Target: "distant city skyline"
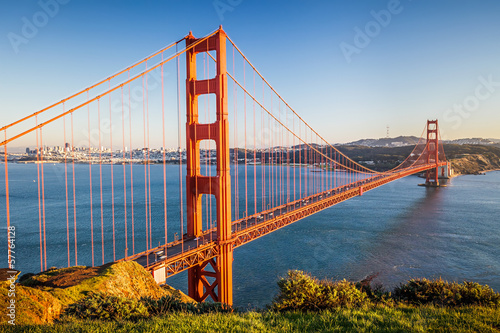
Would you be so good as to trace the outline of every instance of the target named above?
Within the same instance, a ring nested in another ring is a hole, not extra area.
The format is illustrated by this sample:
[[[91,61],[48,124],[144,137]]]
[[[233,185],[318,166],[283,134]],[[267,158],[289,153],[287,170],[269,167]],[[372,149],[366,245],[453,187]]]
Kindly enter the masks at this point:
[[[0,66],[1,127],[62,99],[110,75],[193,31],[194,36],[204,36],[221,25],[259,70],[301,117],[331,143],[344,143],[366,138],[384,138],[389,125],[391,136],[410,135],[419,136],[427,119],[439,119],[442,139],[476,138],[500,138],[500,68],[497,64],[500,54],[499,1],[406,0],[372,1],[229,1],[99,1],[57,0],[21,1],[7,0],[0,5],[0,44],[2,59]],[[150,147],[161,147],[158,136],[154,134]],[[24,147],[23,143],[12,142],[12,147]],[[75,137],[75,144],[85,138]]]
[[[419,138],[412,136],[400,136],[398,137],[364,138],[353,141],[342,143],[332,143],[339,145],[353,145],[382,146],[378,144],[372,144],[371,141],[389,141],[392,143],[386,145],[393,147],[416,144],[414,142],[398,141],[393,141],[403,138]],[[444,143],[465,144],[500,144],[500,139],[496,138],[458,138],[460,139],[443,140]],[[17,154],[30,151],[31,154],[35,154],[38,148],[34,146],[23,147],[18,146],[14,147],[9,147],[9,151]],[[50,151],[71,152],[69,142],[64,145],[55,145],[57,146],[44,145],[44,148]],[[120,147],[114,149],[112,153],[130,153],[131,149],[126,145],[123,149]],[[80,151],[84,152],[89,150],[88,146],[75,146],[75,151]],[[165,152],[178,152],[178,147],[169,147],[165,146]],[[163,147],[159,146],[149,147],[150,151],[163,151]],[[106,152],[111,152],[110,147],[108,146],[101,146],[101,151]],[[138,151],[146,149],[148,147],[134,147],[131,151]],[[201,147],[200,150],[215,151],[215,147],[207,148]],[[92,146],[90,150],[93,152],[99,152],[99,147]],[[180,150],[185,152],[185,147]],[[241,147],[236,147],[239,149],[245,149]],[[302,144],[298,144],[294,146],[299,146]],[[252,147],[247,149],[252,150]],[[270,149],[267,147],[263,149]]]

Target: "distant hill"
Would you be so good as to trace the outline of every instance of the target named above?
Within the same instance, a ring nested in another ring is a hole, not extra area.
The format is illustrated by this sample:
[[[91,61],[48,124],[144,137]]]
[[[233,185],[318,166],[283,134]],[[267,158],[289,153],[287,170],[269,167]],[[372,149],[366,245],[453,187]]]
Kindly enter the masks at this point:
[[[367,139],[363,139],[343,144],[349,146],[357,146],[380,147],[401,147],[405,146],[414,145],[418,143],[419,138],[414,136],[401,136],[393,138]],[[447,144],[470,145],[500,145],[500,139],[486,138],[488,139],[480,138],[462,138],[464,139],[447,140],[443,140],[443,143]]]
[[[500,147],[493,145],[446,144],[443,145],[447,160],[451,162],[455,175],[464,174],[478,174],[488,170],[500,170]],[[346,145],[338,147],[340,150],[355,161],[365,165],[371,169],[379,171],[385,171],[397,166],[412,152],[413,146],[408,145],[399,147],[390,146],[384,147],[372,147],[357,145]]]
[[[399,147],[411,145],[415,145],[419,142],[419,138],[414,136],[398,136],[400,137],[392,138],[366,139],[359,140],[345,144],[346,145],[360,146],[379,147]]]
[[[496,139],[470,138],[463,138],[465,139],[445,140],[444,139],[444,143],[451,144],[457,144],[462,145],[466,144],[473,145],[487,145],[496,144],[500,143],[500,139]]]

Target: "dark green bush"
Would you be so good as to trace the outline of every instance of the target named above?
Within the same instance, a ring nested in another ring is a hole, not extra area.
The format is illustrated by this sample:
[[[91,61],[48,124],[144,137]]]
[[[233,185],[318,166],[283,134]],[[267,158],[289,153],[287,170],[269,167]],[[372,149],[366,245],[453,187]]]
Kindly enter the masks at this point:
[[[355,283],[356,288],[365,293],[366,293],[370,301],[377,305],[394,306],[395,302],[392,296],[392,293],[384,289],[383,285],[379,284],[375,284],[373,287],[370,283],[372,281],[368,281],[368,284],[363,281]]]
[[[204,303],[200,303],[196,304],[197,309],[197,313],[201,314],[214,313],[229,313],[234,311],[234,309],[230,306],[226,304],[217,302],[202,302]]]
[[[396,300],[405,302],[413,305],[430,304],[445,306],[465,306],[469,305],[490,306],[500,306],[500,294],[495,292],[488,286],[466,281],[462,284],[456,283],[450,283],[441,279],[429,280],[425,279],[413,279],[404,284],[402,284],[394,290],[394,296]]]
[[[399,302],[414,305],[420,305],[429,304],[448,307],[477,306],[498,307],[500,303],[500,294],[493,291],[490,287],[471,282],[457,283],[451,283],[441,280],[413,279],[395,289],[393,294],[384,290],[381,285],[371,286],[371,282],[377,275],[371,276],[355,284],[345,280],[333,282],[327,280],[321,281],[301,271],[289,271],[286,276],[278,281],[279,292],[269,308],[278,311],[291,311],[295,310],[308,311],[315,311],[340,307],[361,307],[375,305],[394,306]]]
[[[100,294],[96,293],[92,293],[81,300],[69,306],[64,312],[65,318],[72,317],[82,319],[115,320],[135,320],[145,318],[152,316],[160,316],[175,312],[182,312],[195,314],[216,313],[226,313],[234,311],[232,307],[221,303],[185,303],[175,296],[164,296],[158,299],[148,297],[144,297],[138,300]]]
[[[150,316],[145,306],[139,301],[132,299],[128,299],[123,297],[111,296],[96,293],[92,293],[79,301],[70,305],[65,311],[65,315],[71,316],[82,319],[116,320],[135,320],[148,317]]]
[[[171,312],[175,311],[179,309],[181,305],[181,303],[179,299],[173,296],[168,295],[160,298],[156,299],[149,297],[144,297],[140,300],[146,308],[149,314],[153,316],[157,316],[164,315]]]
[[[31,278],[32,276],[36,276],[35,275],[34,273],[26,273],[22,275],[21,275],[18,281],[18,282],[22,284],[24,282]]]
[[[301,271],[294,270],[287,273],[287,277],[282,278],[278,281],[279,293],[269,308],[279,311],[297,310],[308,311],[316,311],[330,308],[341,307],[358,307],[371,304],[366,293],[356,288],[355,284],[344,280],[335,282],[327,281],[320,281]]]
[[[225,304],[209,302],[199,303],[185,303],[176,297],[167,295],[157,299],[155,299],[148,297],[141,298],[141,301],[148,311],[150,315],[157,316],[165,315],[172,312],[183,312],[196,314],[215,313],[225,313],[232,312],[233,308]]]

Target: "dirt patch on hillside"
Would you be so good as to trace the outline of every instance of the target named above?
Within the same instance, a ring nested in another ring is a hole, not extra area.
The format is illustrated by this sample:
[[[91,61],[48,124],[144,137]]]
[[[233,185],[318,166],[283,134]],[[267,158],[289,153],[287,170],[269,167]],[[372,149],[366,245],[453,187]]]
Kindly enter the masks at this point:
[[[44,281],[41,285],[54,288],[65,288],[70,287],[76,285],[82,281],[89,278],[94,277],[99,275],[99,271],[100,267],[87,267],[85,268],[77,269],[72,271],[68,271],[54,276],[49,277],[46,281]]]

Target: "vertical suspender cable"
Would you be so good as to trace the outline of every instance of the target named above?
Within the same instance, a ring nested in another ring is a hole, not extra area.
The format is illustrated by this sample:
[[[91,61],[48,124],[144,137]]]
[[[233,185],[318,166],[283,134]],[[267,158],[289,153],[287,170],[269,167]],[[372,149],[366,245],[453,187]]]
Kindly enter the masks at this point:
[[[67,255],[68,267],[72,266],[71,265],[70,262],[70,248],[69,227],[69,211],[68,192],[67,171],[67,162],[66,151],[64,154],[65,182],[65,195],[66,217],[66,227],[67,249]],[[63,142],[66,143],[66,128],[65,121],[66,117],[63,117],[63,133],[64,137]],[[64,109],[64,102],[63,104],[63,111]]]
[[[40,155],[39,138],[39,130],[36,130],[36,143],[37,149],[36,147],[37,169],[37,176],[38,198],[38,202],[39,224],[39,230],[40,252],[40,259],[41,271],[44,271],[43,266],[43,252],[42,229],[42,222],[41,207],[41,203],[40,172],[39,153]],[[37,116],[35,116],[36,122],[37,126],[38,125]],[[4,152],[5,154],[5,158],[7,157],[6,152]]]
[[[96,265],[95,264],[94,259],[94,242],[93,219],[93,202],[92,193],[93,195],[92,186],[92,160],[90,127],[91,127],[90,114],[90,107],[88,104],[87,108],[88,118],[88,134],[89,142],[88,146],[89,146],[88,152],[89,174],[89,188],[90,210],[90,216],[91,234],[91,238],[92,266]],[[89,99],[89,93],[87,90],[87,102]],[[67,175],[66,177],[66,192],[67,192]],[[66,152],[65,153],[65,165],[66,163]],[[66,138],[65,141],[66,143]],[[66,164],[65,167],[66,169]]]
[[[114,195],[114,181],[113,152],[112,129],[112,123],[111,100],[111,94],[109,94],[109,108],[110,136],[110,160],[111,182],[111,191],[112,213],[112,221],[113,243],[113,261],[117,260],[116,259],[116,254],[115,231],[115,218]],[[109,79],[108,84],[109,84],[109,88],[111,88],[111,84]]]
[[[312,175],[312,193],[313,195],[316,194],[317,190],[317,172],[313,172]],[[312,161],[312,171],[316,171],[317,154],[315,150],[313,150],[311,151]],[[317,143],[316,140],[313,139],[313,133],[311,130],[311,143],[315,144]]]
[[[273,208],[275,204],[274,203],[275,192],[276,192],[274,184],[274,146],[273,148],[274,142],[274,130],[273,126],[274,124],[274,120],[271,120],[272,116],[268,113],[268,117],[269,139],[269,157],[270,161],[269,178],[269,192],[270,202],[269,207]],[[271,114],[272,112],[273,103],[272,98],[272,94],[271,96]]]
[[[321,190],[322,192],[326,189],[325,184],[326,179],[327,169],[325,169],[325,160],[324,155],[320,155],[320,166],[323,171],[322,172],[320,175],[321,175]],[[327,154],[327,146],[326,145],[324,149],[322,146],[321,152],[324,154]]]
[[[310,194],[313,181],[312,177],[311,168],[313,158],[312,153],[313,153],[311,149],[309,144],[308,148],[307,146],[306,148],[307,152],[307,165],[308,163],[307,176],[306,196],[307,198]],[[308,138],[308,135],[306,131],[306,142],[308,141],[310,145],[312,143],[310,138]],[[312,136],[312,132],[310,129],[310,136]]]
[[[293,173],[292,178],[293,176],[293,201],[297,200],[297,196],[296,195],[297,193],[295,187],[295,168],[296,170],[295,161],[295,135],[292,135],[292,150],[293,158],[292,156],[293,162],[293,168],[292,166]],[[295,134],[295,117],[292,116],[293,127],[293,131]]]
[[[46,226],[45,205],[45,195],[44,188],[45,190],[44,181],[44,170],[43,151],[44,153],[43,141],[42,128],[40,128],[40,139],[41,153],[40,157],[41,169],[41,176],[42,204],[42,222],[43,230],[44,258],[44,269],[47,270],[47,262],[46,241]]]
[[[254,210],[253,214],[257,214],[257,177],[256,170],[257,172],[256,161],[256,149],[257,151],[256,142],[256,135],[257,137],[256,129],[256,125],[255,104],[255,99],[251,99],[253,100],[253,143],[254,159],[253,157],[254,171]],[[256,96],[255,91],[255,70],[253,73],[253,85],[254,91],[253,95]]]
[[[299,183],[299,199],[302,198],[302,151],[303,151],[302,147],[303,145],[299,143]],[[301,136],[301,123],[299,120],[299,136]]]
[[[162,63],[161,67],[161,87],[162,91],[161,95],[162,101],[162,134],[163,142],[162,140],[163,147],[162,152],[163,172],[164,202],[164,244],[168,244],[167,231],[167,205],[166,182],[166,169],[165,148],[166,144],[165,143],[165,118],[164,95],[164,68]],[[162,61],[163,63],[163,51],[162,53]],[[166,256],[166,250],[165,253]]]
[[[336,151],[334,151],[334,159],[335,163],[334,168],[334,188],[338,188],[340,185],[339,164],[340,165],[339,161],[338,152]]]
[[[315,191],[316,179],[316,174],[314,169],[315,165],[316,153],[312,148],[312,147],[315,143],[315,141],[313,141],[313,131],[310,131],[310,142],[311,146],[309,147],[310,151],[310,155],[309,153],[310,159],[310,195],[314,195]]]
[[[146,104],[145,92],[144,75],[142,75],[142,89],[143,121],[143,143],[142,156],[144,167],[144,182],[145,204],[144,206],[145,210],[145,223],[146,231],[145,229],[146,235],[145,233],[146,239],[146,251],[149,250],[149,235],[148,220],[149,222],[148,215],[148,202],[147,179],[147,163],[149,163],[147,160],[147,155],[144,149],[148,149],[146,147],[146,109],[145,102]],[[147,254],[147,260],[149,257]]]
[[[113,148],[112,127],[113,129],[112,122],[111,97],[111,92],[109,95],[109,120],[110,124],[109,129],[110,127],[110,152],[111,150],[110,159],[111,181],[111,190],[112,212],[112,221],[113,243],[113,261],[116,261],[116,253],[115,230],[115,217],[114,194],[114,171],[113,152]],[[109,88],[112,88],[109,80]]]
[[[279,184],[279,204],[281,207],[282,203],[282,197],[283,193],[282,184],[283,162],[282,153],[283,148],[282,139],[282,132],[283,128],[281,125],[279,128],[278,134],[278,138],[277,142],[279,147],[278,152],[278,157],[280,161],[278,171],[279,169],[279,176],[278,174]],[[281,122],[281,114],[280,101],[278,98],[278,121]]]
[[[283,149],[285,149],[284,138],[284,132],[285,130],[283,126],[280,126],[280,159],[281,165],[280,169],[281,171],[280,176],[281,174],[280,181],[281,181],[280,192],[281,197],[280,198],[280,203],[282,206],[285,202],[285,175],[284,158],[284,154]],[[280,109],[279,114],[280,119],[282,113]],[[283,120],[285,122],[286,120],[287,119]]]
[[[331,147],[327,146],[327,155],[329,158],[329,160],[325,163],[328,165],[327,168],[328,171],[327,176],[327,189],[330,190],[332,189],[332,170],[331,166],[332,162],[332,151]]]
[[[247,108],[246,99],[246,94],[244,91],[244,147],[244,159],[245,181],[245,212],[244,216],[247,226],[247,221],[246,217],[248,216],[248,182],[247,161],[247,119],[246,106]],[[244,88],[246,88],[245,69],[245,58],[243,61],[243,80]]]
[[[76,206],[76,187],[75,164],[75,158],[74,135],[74,130],[73,113],[71,113],[71,139],[72,159],[72,163],[73,197],[73,210],[75,241],[75,264],[77,267],[78,263],[77,242],[77,229]],[[43,163],[42,165],[42,184],[43,182]]]
[[[274,141],[274,133],[275,135],[273,128],[275,126],[271,126],[271,117],[272,116],[268,115],[268,125],[270,132],[270,143],[269,141],[270,157],[271,161],[269,177],[270,177],[270,191],[271,207],[272,209],[275,205],[275,193],[276,191],[274,183],[274,149],[273,145]],[[271,115],[273,112],[273,96],[271,93]],[[273,123],[274,125],[274,121],[273,119]]]
[[[148,75],[146,72],[145,77],[146,101],[146,109],[147,131],[147,164],[148,186],[148,206],[147,208],[149,212],[149,248],[152,248],[152,225],[151,194],[151,175],[150,152],[150,134],[149,111],[149,92],[148,79]],[[146,62],[146,70],[147,68],[147,60]]]
[[[321,193],[324,189],[324,175],[325,173],[323,167],[323,162],[324,160],[323,155],[319,155],[318,157],[319,161],[318,160],[319,165],[318,166],[320,171],[322,171],[319,174],[319,190]],[[323,148],[321,145],[320,152],[323,153]],[[316,136],[318,142],[319,142],[317,133]]]
[[[265,157],[266,155],[265,151],[264,136],[264,110],[261,106],[260,111],[261,109],[261,140],[260,144],[261,152],[261,175],[262,185],[261,183],[262,189],[262,211],[264,211],[266,206],[266,188],[265,184],[266,170],[266,161]],[[264,85],[264,81],[262,81],[262,104],[263,106],[265,102]]]
[[[99,154],[99,170],[100,192],[100,204],[101,226],[101,248],[102,264],[104,264],[104,230],[103,223],[104,225],[103,207],[103,203],[102,180],[102,154],[101,135],[100,124],[101,120],[100,115],[100,99],[98,99],[98,121],[99,143],[99,148],[98,146]]]
[[[289,147],[290,149],[289,140],[289,132],[287,129],[286,134],[286,153],[287,173],[287,180],[286,184],[287,190],[287,197],[286,202],[289,203],[290,201],[290,156]],[[285,120],[287,123],[288,119],[287,114],[285,110]]]
[[[326,142],[324,150],[326,157],[323,158],[323,164],[322,166],[325,172],[324,173],[324,178],[323,176],[324,182],[324,191],[330,190],[330,183],[329,185],[330,177],[330,171],[329,167],[330,161],[330,147],[329,147]]]
[[[305,166],[304,181],[304,197],[307,197],[308,193],[308,178],[309,174],[308,173],[309,169],[308,152],[308,148],[307,144],[304,148],[304,162]],[[305,129],[305,143],[307,143],[307,126]]]
[[[319,192],[320,188],[320,172],[315,172],[316,176],[315,177],[315,183],[314,194],[316,194]],[[315,155],[314,162],[314,166],[316,171],[320,171],[318,170],[320,159],[319,155],[317,151],[314,151],[314,157]],[[318,147],[319,146],[317,136],[316,134],[315,144],[316,142],[317,147],[320,149],[322,149]]]
[[[330,189],[332,189],[336,187],[335,178],[335,152],[330,146],[330,156],[332,159],[330,162]]]
[[[124,208],[124,226],[125,248],[125,253],[124,251],[125,259],[128,255],[128,242],[127,209],[127,202],[126,179],[126,165],[125,161],[126,159],[125,136],[125,121],[124,106],[124,102],[123,85],[121,88],[121,100],[122,122],[122,155],[123,163],[122,161],[123,175],[123,186]]]
[[[312,186],[311,193],[313,196],[316,192],[317,188],[317,174],[315,171],[313,174],[312,172],[312,178],[311,184]],[[312,146],[311,144],[311,158],[312,156],[311,162],[311,166],[312,166],[311,170],[314,171],[316,166],[317,156],[317,155],[316,151],[312,149],[313,144]],[[313,138],[313,131],[311,131],[311,138],[310,136],[311,143],[316,144],[316,142]]]
[[[132,253],[135,254],[135,238],[134,215],[134,208],[133,173],[133,157],[132,134],[132,125],[131,102],[131,82],[128,85],[128,96],[129,100],[128,104],[129,110],[129,140],[130,158],[129,162],[130,166],[130,181],[131,203],[131,218],[132,240]],[[128,78],[130,78],[130,69],[128,72]]]
[[[285,129],[282,125],[281,128],[281,144],[280,142],[281,148],[280,150],[281,154],[281,177],[282,187],[281,191],[282,195],[282,205],[285,204],[286,200],[286,192],[285,185],[286,187],[285,176],[285,171],[286,166],[284,166],[286,162],[284,158],[287,154],[282,151],[287,148],[286,147],[284,140],[284,133]],[[286,122],[286,119],[284,119],[283,122]]]

